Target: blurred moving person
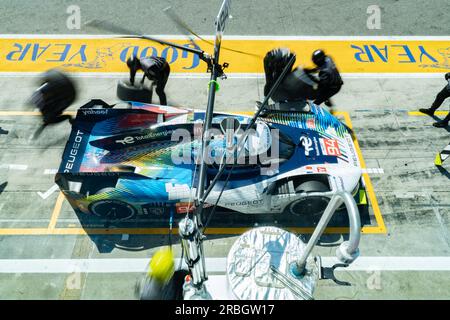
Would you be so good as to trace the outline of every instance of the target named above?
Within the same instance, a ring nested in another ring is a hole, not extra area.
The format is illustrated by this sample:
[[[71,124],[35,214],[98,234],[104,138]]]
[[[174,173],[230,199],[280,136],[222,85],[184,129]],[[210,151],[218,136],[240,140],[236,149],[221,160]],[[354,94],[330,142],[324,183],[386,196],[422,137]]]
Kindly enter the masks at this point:
[[[61,72],[53,69],[46,72],[43,77],[40,87],[31,95],[30,102],[41,112],[43,121],[43,127],[66,120],[72,121],[72,117],[69,115],[64,115],[63,112],[72,104],[76,97],[76,92],[75,87],[71,79]]]
[[[181,300],[183,296],[183,285],[185,276],[189,273],[185,270],[179,270],[175,271],[175,265],[173,253],[171,248],[164,248],[157,251],[153,256],[150,262],[148,272],[146,276],[136,287],[136,292],[140,300]]]
[[[438,93],[433,103],[430,108],[423,108],[419,109],[419,111],[428,115],[433,116],[434,116],[435,111],[439,108],[446,99],[450,97],[450,72],[445,74],[445,80],[448,82],[446,86]],[[449,125],[450,117],[450,111],[449,114],[442,120],[433,123],[433,126],[438,127],[446,127]]]
[[[264,88],[264,96],[267,96],[270,90],[275,83],[278,78],[281,74],[283,70],[288,64],[291,58],[294,57],[294,54],[290,52],[290,50],[286,48],[278,48],[272,50],[268,52],[264,58],[264,64],[265,78],[266,80]]]
[[[130,81],[131,85],[134,85],[136,72],[140,70],[144,72],[144,74],[140,84],[143,84],[146,77],[156,85],[156,90],[155,90],[158,95],[161,105],[167,105],[167,100],[166,95],[164,91],[170,72],[170,67],[166,60],[162,57],[154,57],[156,56],[145,57],[140,59],[132,55],[127,61],[127,65],[130,70]]]
[[[309,105],[305,101],[315,99],[317,86],[305,73],[301,67],[293,68],[293,65],[287,72],[278,87],[273,93],[271,99],[276,103],[267,107],[268,110],[298,111],[305,112],[309,111]],[[295,64],[296,55],[287,48],[277,48],[268,52],[264,58],[264,69],[266,82],[264,88],[264,96],[268,95],[270,91],[289,63],[292,59]],[[257,102],[257,111],[260,107],[261,102]]]
[[[315,105],[319,105],[324,102],[328,107],[332,107],[332,101],[331,103],[330,98],[339,92],[343,84],[343,81],[337,68],[332,58],[326,55],[323,50],[318,49],[313,52],[312,56],[312,60],[316,67],[312,69],[304,69],[311,79],[318,84],[317,95],[314,101]],[[311,74],[318,73],[318,77]]]

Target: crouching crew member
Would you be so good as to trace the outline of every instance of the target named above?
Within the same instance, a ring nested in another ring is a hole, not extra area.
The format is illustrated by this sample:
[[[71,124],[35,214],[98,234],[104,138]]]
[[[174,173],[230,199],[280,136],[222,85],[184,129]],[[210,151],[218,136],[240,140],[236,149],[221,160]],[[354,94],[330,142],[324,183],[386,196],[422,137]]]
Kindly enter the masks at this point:
[[[135,77],[137,71],[140,70],[144,72],[143,79],[142,77],[141,84],[145,83],[144,82],[145,78],[147,78],[151,81],[153,81],[156,86],[156,90],[155,90],[158,95],[161,105],[167,105],[167,100],[166,95],[164,91],[170,72],[170,67],[166,60],[162,57],[158,57],[152,56],[139,59],[139,58],[133,56],[127,60],[127,65],[130,70],[130,81],[132,85],[134,85]]]
[[[270,90],[289,62],[294,55],[294,54],[290,52],[288,48],[277,48],[272,50],[267,53],[264,59],[264,66],[266,82],[264,88],[264,96],[267,96]]]
[[[425,108],[419,109],[420,112],[433,116],[435,112],[442,104],[446,99],[450,97],[450,72],[446,74],[445,75],[445,79],[448,83],[447,84],[437,95],[433,103],[430,108]],[[433,123],[433,126],[438,127],[446,127],[449,125],[450,117],[450,111],[449,113],[443,120]]]
[[[161,249],[155,253],[151,260],[147,275],[140,284],[139,282],[136,291],[136,292],[141,300],[164,300],[166,295],[167,287],[174,274],[174,257],[171,249]]]
[[[314,102],[315,104],[319,105],[324,102],[327,106],[331,107],[332,105],[330,98],[339,92],[343,84],[343,81],[337,68],[332,58],[326,55],[323,50],[315,50],[312,55],[312,60],[317,67],[313,69],[303,69],[309,75],[311,79],[318,84],[318,90],[316,98]],[[318,73],[318,77],[312,75],[312,73]]]

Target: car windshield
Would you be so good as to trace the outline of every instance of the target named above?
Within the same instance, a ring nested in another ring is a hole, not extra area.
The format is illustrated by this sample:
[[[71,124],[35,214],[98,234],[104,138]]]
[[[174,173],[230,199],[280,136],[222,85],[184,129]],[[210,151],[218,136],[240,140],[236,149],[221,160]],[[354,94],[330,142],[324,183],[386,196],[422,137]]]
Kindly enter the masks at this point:
[[[295,145],[289,137],[262,121],[258,121],[255,129],[252,129],[244,146],[244,150],[242,150],[239,157],[235,149],[234,154],[231,153],[232,147],[236,145],[243,133],[243,131],[237,133],[233,136],[232,143],[227,146],[227,140],[225,135],[213,137],[210,145],[212,157],[217,160],[222,159],[224,152],[228,152],[226,156],[226,163],[230,165],[234,164],[238,166],[254,166],[269,165],[273,163],[280,163],[285,161],[291,157],[295,149]],[[220,161],[213,161],[217,164]]]

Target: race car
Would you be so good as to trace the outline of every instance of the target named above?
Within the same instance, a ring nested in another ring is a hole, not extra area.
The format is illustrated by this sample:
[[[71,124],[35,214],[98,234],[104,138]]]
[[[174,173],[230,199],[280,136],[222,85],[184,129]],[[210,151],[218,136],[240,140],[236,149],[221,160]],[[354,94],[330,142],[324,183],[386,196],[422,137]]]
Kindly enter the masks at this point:
[[[133,102],[111,105],[101,100],[93,100],[80,108],[72,124],[72,130],[64,151],[61,164],[55,179],[62,192],[75,210],[113,220],[126,220],[137,216],[154,215],[162,216],[174,211],[182,213],[193,209],[192,200],[198,178],[199,156],[202,151],[202,126],[205,111]],[[212,129],[215,133],[210,141],[208,153],[211,159],[207,166],[208,184],[213,180],[222,165],[227,167],[205,200],[207,204],[247,214],[312,214],[322,212],[334,192],[341,189],[357,195],[363,187],[360,164],[350,130],[328,111],[309,102],[305,107],[292,111],[288,109],[267,111],[264,117],[258,119],[254,129],[241,149],[233,148],[252,116],[218,112],[213,114]]]

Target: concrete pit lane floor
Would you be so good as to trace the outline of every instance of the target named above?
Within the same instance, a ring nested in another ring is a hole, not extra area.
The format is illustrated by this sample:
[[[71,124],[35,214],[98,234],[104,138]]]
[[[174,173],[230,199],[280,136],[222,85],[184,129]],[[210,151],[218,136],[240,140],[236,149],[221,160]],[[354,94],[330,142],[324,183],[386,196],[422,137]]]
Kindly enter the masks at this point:
[[[435,154],[449,142],[449,130],[433,128],[433,118],[413,112],[429,105],[444,84],[441,77],[405,74],[395,77],[379,75],[344,75],[344,88],[334,99],[335,109],[344,120],[347,113],[353,126],[373,189],[381,218],[377,220],[371,202],[360,245],[361,257],[348,269],[335,271],[338,279],[350,282],[352,286],[340,286],[329,280],[320,280],[314,296],[318,299],[450,299],[450,168],[448,163],[440,170],[433,165]],[[108,225],[103,221],[86,221],[76,215],[54,186],[54,174],[70,130],[68,121],[50,127],[33,141],[31,137],[39,125],[40,118],[24,103],[36,86],[36,76],[13,73],[0,74],[0,245],[0,299],[134,299],[134,284],[144,273],[147,262],[156,249],[169,243],[164,221],[158,220],[159,228],[151,230],[155,221],[147,221],[144,226],[131,223],[118,226]],[[262,99],[263,75],[255,77],[231,76],[221,84],[216,101],[216,111],[252,112],[256,101]],[[238,226],[238,217],[227,217],[229,225],[219,227],[209,233],[205,245],[207,269],[213,277],[224,276],[227,253],[240,231],[231,228]],[[398,15],[389,12],[393,5],[386,1],[384,9],[390,17],[383,29],[374,32],[349,26],[336,29],[336,35],[447,35],[444,30],[426,23],[427,30],[417,30],[407,21],[417,12],[410,8]],[[206,104],[206,87],[208,76],[199,78],[173,74],[166,89],[169,105],[203,108]],[[111,103],[117,100],[115,96],[116,83],[121,76],[103,75],[98,76],[75,75],[80,94],[70,111],[74,111],[92,98],[99,98]],[[289,18],[271,31],[262,26],[248,32],[258,35],[290,35],[298,33],[293,29],[302,27],[300,34],[326,35],[331,25],[324,22],[322,30],[295,24],[297,20]],[[50,28],[42,22],[44,13],[38,13],[19,26],[5,25],[6,33],[68,33],[63,24]],[[325,234],[313,252],[324,257],[325,262],[331,264],[336,248],[347,236],[345,231]],[[211,18],[216,8],[207,9],[202,23],[192,23],[200,33],[210,34]],[[237,23],[228,34],[241,34],[245,23],[235,15]],[[184,8],[188,22],[193,21],[194,9]],[[286,8],[280,6],[274,14],[280,22]],[[180,257],[179,240],[174,236],[175,256]],[[241,15],[253,11],[251,4],[240,8]],[[176,30],[155,30],[154,34],[175,34]],[[434,1],[432,6],[446,6],[446,2]],[[48,1],[49,8],[59,8],[55,2]],[[8,6],[9,14],[17,12],[18,8]],[[345,14],[340,14],[336,22],[345,21]],[[260,223],[265,223],[278,219],[271,216]],[[294,5],[295,1],[284,1],[283,5]],[[447,111],[448,101],[440,110]],[[125,18],[113,17],[115,22]],[[111,7],[120,6],[119,1]]]

